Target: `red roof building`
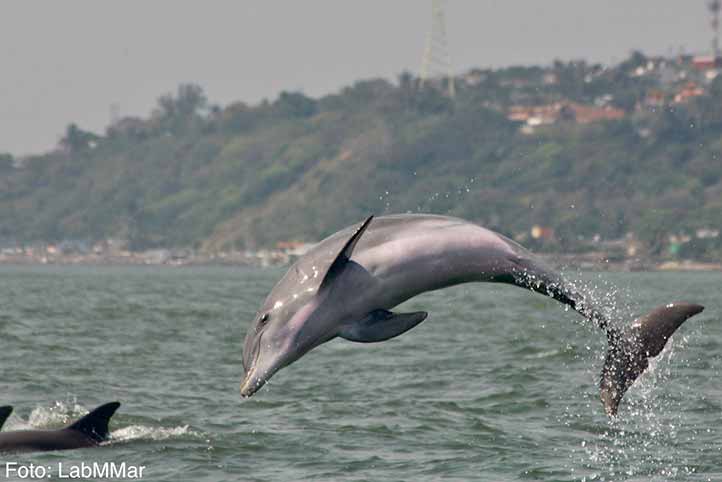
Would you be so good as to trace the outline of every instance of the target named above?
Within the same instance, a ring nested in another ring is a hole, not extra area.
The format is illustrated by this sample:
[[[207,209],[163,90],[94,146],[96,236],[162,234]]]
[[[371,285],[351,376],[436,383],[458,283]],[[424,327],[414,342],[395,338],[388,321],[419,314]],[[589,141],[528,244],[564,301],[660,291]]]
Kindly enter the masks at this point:
[[[693,82],[689,82],[675,95],[674,100],[675,103],[685,103],[690,99],[696,97],[704,95],[706,91]]]
[[[618,120],[625,117],[625,112],[620,109],[609,106],[600,107],[596,106],[579,104],[572,102],[560,102],[541,106],[512,106],[508,113],[507,118],[514,121],[523,122],[532,127],[542,125],[547,125],[556,123],[561,118],[574,121],[580,124],[586,124],[599,121],[608,120]]]

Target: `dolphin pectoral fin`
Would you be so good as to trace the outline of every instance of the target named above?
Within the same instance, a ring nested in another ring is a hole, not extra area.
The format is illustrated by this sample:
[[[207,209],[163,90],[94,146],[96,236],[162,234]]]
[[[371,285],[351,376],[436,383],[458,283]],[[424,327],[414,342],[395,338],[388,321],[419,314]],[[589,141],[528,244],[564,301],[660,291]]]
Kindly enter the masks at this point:
[[[687,303],[671,303],[656,309],[636,320],[624,336],[616,333],[609,337],[609,348],[605,361],[600,384],[600,395],[606,411],[609,416],[615,416],[622,398],[628,389],[649,365],[649,358],[656,356],[660,353],[673,333],[689,318],[701,312],[704,308],[699,305]]]
[[[330,284],[336,276],[341,273],[350,259],[354,249],[359,240],[373,219],[373,215],[368,217],[345,244],[336,257],[325,275],[319,289],[322,289]]]
[[[3,406],[1,407],[0,408],[0,429],[1,429],[5,422],[12,412],[14,407],[10,406]]]
[[[369,313],[365,318],[345,326],[337,335],[349,341],[365,343],[378,342],[384,341],[399,336],[422,322],[427,316],[428,312],[419,312],[400,314],[395,314],[386,310],[376,310]]]

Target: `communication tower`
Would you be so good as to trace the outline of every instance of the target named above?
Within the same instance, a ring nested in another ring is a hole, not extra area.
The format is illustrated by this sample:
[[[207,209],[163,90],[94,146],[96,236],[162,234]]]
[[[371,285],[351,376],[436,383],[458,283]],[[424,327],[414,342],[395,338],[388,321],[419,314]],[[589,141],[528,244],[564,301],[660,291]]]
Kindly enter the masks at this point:
[[[720,56],[719,41],[719,21],[721,4],[720,0],[710,0],[706,3],[711,16],[710,25],[711,26],[713,35],[712,40],[712,48],[715,59]]]
[[[432,22],[422,60],[421,72],[419,85],[422,86],[426,83],[435,80],[439,80],[443,86],[444,79],[447,81],[448,95],[453,98],[455,94],[455,89],[454,80],[451,69],[451,61],[447,42],[446,25],[444,10],[444,0],[432,0]]]

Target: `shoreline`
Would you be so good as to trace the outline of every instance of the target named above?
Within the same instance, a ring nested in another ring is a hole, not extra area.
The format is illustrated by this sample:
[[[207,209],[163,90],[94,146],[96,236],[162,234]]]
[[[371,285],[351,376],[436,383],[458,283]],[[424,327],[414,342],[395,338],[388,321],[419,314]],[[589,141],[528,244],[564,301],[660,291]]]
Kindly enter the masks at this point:
[[[143,253],[125,253],[121,255],[51,255],[39,256],[17,255],[0,255],[0,266],[143,266],[166,267],[195,267],[228,266],[261,268],[290,266],[298,257],[281,252],[245,253],[236,252],[213,255],[194,255],[181,257],[150,255]],[[722,262],[704,262],[692,260],[654,260],[638,258],[612,261],[602,256],[587,256],[535,253],[539,258],[548,264],[560,269],[581,269],[585,271],[610,272],[666,272],[722,271]]]

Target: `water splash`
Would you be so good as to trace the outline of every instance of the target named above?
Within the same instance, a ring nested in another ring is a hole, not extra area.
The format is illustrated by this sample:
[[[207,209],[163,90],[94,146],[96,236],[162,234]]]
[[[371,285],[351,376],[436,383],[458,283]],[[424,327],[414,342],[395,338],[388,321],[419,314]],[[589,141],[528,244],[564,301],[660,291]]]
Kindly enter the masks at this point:
[[[696,432],[681,434],[690,431],[686,426],[683,403],[684,396],[675,397],[675,393],[661,390],[674,378],[673,369],[686,361],[677,359],[675,352],[688,344],[688,337],[678,337],[670,339],[666,347],[657,357],[651,358],[649,367],[637,381],[625,398],[623,407],[618,418],[605,420],[594,426],[585,425],[578,447],[571,451],[569,467],[586,474],[580,480],[599,481],[638,480],[663,481],[674,479],[685,479],[696,474],[697,469],[691,461],[681,455],[677,448],[695,438]],[[574,427],[582,423],[577,412],[567,410],[561,421],[568,427]],[[588,403],[591,412],[599,406],[595,403]],[[591,378],[597,376],[590,371]]]
[[[698,468],[687,458],[680,456],[679,447],[695,438],[695,431],[689,429],[685,421],[683,402],[685,386],[669,391],[671,380],[676,379],[674,372],[685,364],[677,352],[688,344],[688,336],[671,337],[661,354],[649,360],[650,364],[625,397],[619,418],[607,420],[603,418],[591,425],[581,417],[578,409],[568,407],[558,420],[568,427],[577,429],[577,445],[570,452],[567,468],[581,481],[649,480],[658,481],[685,479],[697,475]],[[631,289],[620,289],[600,274],[593,278],[566,274],[567,284],[585,297],[585,301],[601,312],[613,325],[626,328],[641,311]],[[603,363],[605,355],[604,350],[591,356],[597,361],[587,374],[596,386],[598,382],[598,365]],[[586,402],[588,414],[596,412],[599,406],[596,394],[590,393]],[[591,355],[588,346],[587,351],[577,355],[582,357]]]
[[[57,428],[65,426],[90,412],[87,408],[77,403],[77,400],[73,398],[72,401],[57,401],[49,407],[36,407],[31,413],[26,424],[26,428],[33,429],[38,429]]]
[[[109,443],[118,442],[124,442],[136,440],[145,440],[160,441],[170,439],[174,439],[188,436],[195,437],[202,437],[202,434],[192,430],[188,425],[167,428],[161,427],[152,427],[140,425],[134,425],[115,430],[110,433]]]

